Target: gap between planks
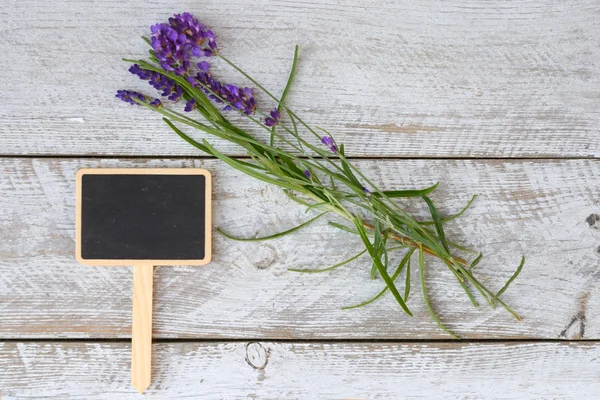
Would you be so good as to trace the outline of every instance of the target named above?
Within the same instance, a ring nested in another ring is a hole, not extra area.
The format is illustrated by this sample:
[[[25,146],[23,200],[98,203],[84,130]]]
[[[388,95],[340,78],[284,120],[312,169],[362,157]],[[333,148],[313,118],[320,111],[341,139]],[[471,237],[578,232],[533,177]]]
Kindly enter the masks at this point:
[[[515,161],[544,161],[577,160],[600,160],[600,158],[592,156],[568,156],[562,157],[558,156],[522,157],[490,157],[438,156],[365,156],[356,155],[345,157],[349,160],[363,160],[367,161],[382,160],[436,160],[440,161],[449,160],[470,160],[479,161],[492,160]],[[0,154],[0,158],[13,159],[124,159],[146,160],[161,159],[184,160],[200,159],[203,160],[216,160],[216,157],[201,154],[197,155],[124,155],[64,154],[38,154],[33,153],[24,155],[14,154]],[[233,154],[226,155],[238,159],[249,159],[252,157],[242,154]],[[303,159],[308,159],[308,157],[299,155],[297,157]],[[323,159],[318,156],[313,158],[320,160]],[[337,161],[338,157],[331,157],[333,159]]]
[[[354,344],[434,344],[526,344],[546,343],[551,344],[561,344],[600,343],[600,339],[546,339],[548,338],[513,339],[509,338],[505,339],[500,338],[462,339],[458,340],[454,339],[378,339],[356,338],[334,339],[293,339],[249,338],[233,338],[229,339],[211,338],[158,338],[152,340],[152,344],[169,343],[205,343],[209,344],[222,343],[244,343],[263,342],[287,344]],[[0,343],[121,343],[131,343],[131,339],[127,338],[8,338],[6,339],[0,338]]]

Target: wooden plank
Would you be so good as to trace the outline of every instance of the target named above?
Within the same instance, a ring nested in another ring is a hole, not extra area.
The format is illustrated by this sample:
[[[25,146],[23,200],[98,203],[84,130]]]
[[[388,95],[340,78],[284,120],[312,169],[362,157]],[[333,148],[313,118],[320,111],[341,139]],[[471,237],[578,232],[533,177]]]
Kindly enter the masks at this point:
[[[600,288],[596,283],[599,276],[600,236],[594,216],[600,214],[600,162],[589,160],[554,161],[448,160],[362,160],[357,165],[385,189],[425,187],[439,180],[442,184],[432,197],[444,216],[458,211],[475,192],[481,196],[460,221],[447,224],[447,237],[482,251],[486,256],[476,271],[481,281],[498,291],[517,266],[522,253],[528,257],[526,267],[503,297],[524,317],[520,324],[502,309],[492,310],[484,303],[475,310],[446,268],[428,260],[427,280],[434,307],[448,326],[466,338],[600,338]],[[75,173],[81,167],[197,167],[210,169],[214,178],[214,226],[242,236],[266,235],[295,226],[311,217],[276,188],[255,181],[214,160],[24,159],[0,159],[0,338],[129,338],[131,333],[132,272],[130,268],[81,266],[74,259]],[[390,296],[362,309],[344,311],[339,308],[374,297],[384,285],[380,279],[369,280],[370,266],[365,257],[329,273],[308,275],[289,272],[287,268],[318,268],[332,265],[357,253],[362,248],[359,238],[328,226],[325,219],[292,235],[270,242],[233,242],[215,234],[213,262],[203,267],[156,267],[155,275],[154,338],[234,338],[307,339],[326,338],[413,339],[448,338],[430,319],[422,302],[417,274],[413,274],[413,293],[408,303],[415,316],[407,318]],[[408,210],[426,219],[426,206],[417,201],[407,204]],[[391,262],[401,259],[398,252]]]
[[[153,366],[153,383],[143,397],[166,399],[183,398],[322,399],[390,399],[407,398],[432,399],[546,399],[551,398],[570,399],[595,398],[600,391],[600,345],[596,343],[563,344],[557,343],[278,343],[267,342],[198,343],[156,343],[153,348],[157,361]],[[128,383],[129,343],[17,343],[0,343],[0,383],[3,399],[57,398],[66,399],[128,399],[141,398]]]
[[[237,61],[276,94],[284,87],[295,43],[301,46],[299,74],[289,99],[295,110],[309,121],[333,131],[346,146],[349,153],[362,156],[439,157],[600,157],[600,142],[596,139],[600,124],[600,47],[596,44],[600,33],[600,3],[593,0],[558,2],[539,0],[525,2],[497,0],[475,3],[456,0],[451,2],[382,0],[377,2],[318,0],[268,2],[225,0],[194,5],[188,8],[216,31],[223,54]],[[113,98],[119,88],[150,89],[128,73],[121,57],[146,55],[146,48],[138,36],[148,33],[148,26],[178,11],[169,0],[115,2],[108,0],[88,2],[26,0],[7,2],[0,11],[5,26],[0,47],[4,85],[0,85],[0,153],[16,155],[194,155],[199,153],[169,131],[156,115],[129,107]],[[215,60],[216,76],[232,82],[247,83],[231,70]],[[259,103],[264,110],[274,106],[262,95]],[[223,150],[236,155],[240,150],[228,145]]]
[[[152,320],[153,286],[153,273],[154,267],[151,265],[134,265],[133,292],[132,331],[131,381],[132,385],[141,393],[145,392],[151,381],[152,349]]]

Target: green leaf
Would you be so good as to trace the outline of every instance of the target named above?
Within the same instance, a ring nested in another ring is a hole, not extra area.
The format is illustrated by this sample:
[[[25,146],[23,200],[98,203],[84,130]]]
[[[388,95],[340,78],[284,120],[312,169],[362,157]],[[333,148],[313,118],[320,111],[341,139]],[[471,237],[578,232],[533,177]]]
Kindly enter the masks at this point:
[[[298,167],[292,160],[289,156],[283,154],[279,154],[277,157],[293,172],[297,175],[303,179],[305,178],[304,173],[303,171],[298,168]]]
[[[163,121],[175,132],[182,138],[193,146],[211,155],[213,155],[211,151],[205,146],[196,141],[177,128],[171,121],[166,118],[163,118]],[[243,160],[235,160],[240,164],[249,167],[262,170],[260,166],[242,161]]]
[[[358,231],[335,222],[331,221],[329,221],[328,224],[336,228],[350,233],[357,234],[358,234]]]
[[[358,180],[351,170],[345,158],[344,146],[342,143],[339,147],[339,154],[343,157],[340,157],[340,162],[341,164],[346,177],[358,188],[362,188],[363,186]]]
[[[366,230],[363,225],[359,215],[354,221],[357,229],[362,240],[365,246],[371,257],[376,264],[380,274],[384,280],[387,286],[390,290],[403,310],[410,316],[413,315],[406,305],[399,293],[393,281],[389,275],[381,262],[381,260],[377,258],[373,246],[369,240],[367,234]]]
[[[432,201],[426,196],[422,196],[428,206],[438,234],[439,239],[445,250],[450,256],[450,252],[448,244],[446,240],[442,222],[441,221],[438,213]]]
[[[302,273],[319,273],[328,271],[332,270],[349,263],[353,261],[363,255],[367,250],[363,250],[354,256],[340,263],[333,265],[333,266],[321,269],[300,269],[288,268],[288,271],[290,271]]]
[[[203,144],[210,150],[211,154],[225,162],[227,164],[241,171],[250,176],[268,183],[285,188],[297,191],[298,187],[288,182],[279,179],[275,179],[265,174],[260,173],[253,169],[246,166],[238,160],[232,158],[224,155],[217,150],[212,146],[205,140],[203,140]]]
[[[298,45],[296,45],[295,48],[291,71],[290,72],[287,83],[282,94],[277,107],[277,111],[281,113],[282,107],[283,109],[284,102],[290,89],[293,79],[296,73],[296,69],[298,57]],[[273,147],[274,143],[274,139],[276,128],[274,125],[271,130],[270,142],[270,146]]]
[[[322,201],[324,202],[320,202],[311,204],[306,208],[305,213],[307,213],[311,210],[315,208],[319,208],[321,206],[331,204],[329,201]]]
[[[472,271],[474,267],[476,267],[481,260],[483,256],[483,255],[481,252],[473,261],[468,268],[469,271]]]
[[[515,280],[520,273],[525,263],[525,258],[523,255],[521,262],[519,266],[515,272],[509,279],[504,286],[496,295],[496,297],[498,297],[506,291],[511,283]]]
[[[480,293],[487,293],[487,294],[492,302],[495,301],[497,302],[504,308],[509,312],[518,320],[522,320],[522,318],[513,310],[505,303],[501,300],[493,293],[479,282],[469,271],[465,271],[468,275],[471,282],[479,289],[480,289]]]
[[[324,212],[309,220],[297,226],[282,232],[267,236],[263,237],[255,238],[244,238],[236,237],[230,234],[224,232],[221,228],[217,228],[217,231],[229,239],[237,241],[259,241],[275,239],[289,234],[297,231],[309,225],[315,221],[322,216],[329,212]]]
[[[407,255],[408,257],[406,269],[405,280],[405,289],[404,302],[408,302],[409,295],[411,286],[410,274],[410,270],[411,266],[410,256],[415,249],[411,249]]]
[[[299,136],[297,125],[294,117],[292,113],[286,108],[287,113],[291,123],[292,123],[293,131],[289,132],[295,137],[298,144],[298,145],[302,151],[305,151]]]
[[[461,339],[452,332],[447,328],[445,326],[437,316],[433,310],[430,303],[429,299],[427,295],[427,292],[424,275],[424,254],[422,246],[420,246],[419,251],[419,257],[420,277],[423,295],[426,306],[431,317],[436,322],[438,326],[454,338],[457,339]]]
[[[463,209],[459,212],[458,213],[445,218],[443,218],[440,220],[443,224],[444,223],[451,221],[461,216],[471,205],[477,197],[477,195],[473,195],[471,199]],[[431,225],[435,223],[434,221],[424,221],[420,223],[423,225]]]
[[[467,295],[474,306],[475,307],[479,307],[479,305],[465,281],[463,277],[469,278],[463,271],[463,269],[455,269],[453,265],[447,260],[444,260],[444,262],[451,270],[455,275],[459,283]],[[483,291],[481,294],[488,300],[489,300]],[[490,305],[494,308],[494,304],[490,301]]]
[[[434,191],[438,186],[439,182],[427,188],[419,190],[402,190],[382,191],[383,194],[389,198],[400,198],[415,197],[419,197],[424,196]],[[377,197],[381,197],[381,194],[376,192],[372,194]]]
[[[171,121],[166,118],[163,118],[163,121],[176,133],[187,142],[193,146],[211,155],[213,155],[212,154],[209,149],[205,146],[196,141],[184,133],[175,126]]]
[[[410,269],[410,258],[416,249],[413,248],[409,250],[400,263],[398,267],[392,276],[391,279],[395,281],[406,265]],[[362,303],[351,306],[342,307],[343,310],[350,309],[358,308],[369,304],[377,300],[387,292],[388,288],[387,286],[382,290],[374,297]],[[405,296],[404,300],[406,303],[408,294],[405,288]]]
[[[381,247],[382,238],[381,229],[381,223],[377,218],[374,225],[374,239],[373,246],[377,259],[380,260],[381,258],[381,251],[380,253]],[[374,259],[370,273],[370,278],[375,280],[378,268]]]

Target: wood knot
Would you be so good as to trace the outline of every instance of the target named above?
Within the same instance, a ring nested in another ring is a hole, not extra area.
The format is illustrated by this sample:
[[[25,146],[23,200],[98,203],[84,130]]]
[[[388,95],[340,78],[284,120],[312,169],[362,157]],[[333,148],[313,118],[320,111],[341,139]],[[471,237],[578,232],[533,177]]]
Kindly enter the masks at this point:
[[[587,217],[586,221],[590,228],[598,230],[600,230],[600,215],[594,213]]]
[[[272,265],[277,261],[278,257],[277,251],[275,247],[269,244],[262,244],[251,254],[250,258],[255,267],[259,269],[266,269]]]
[[[576,314],[572,318],[568,325],[565,328],[559,335],[559,337],[567,339],[583,339],[585,334],[586,322],[587,322],[586,315],[590,293],[589,291],[582,294],[579,299],[579,306]]]
[[[246,345],[246,354],[245,359],[248,364],[255,369],[260,370],[264,370],[268,363],[269,357],[269,352],[263,345],[258,342],[251,342]]]

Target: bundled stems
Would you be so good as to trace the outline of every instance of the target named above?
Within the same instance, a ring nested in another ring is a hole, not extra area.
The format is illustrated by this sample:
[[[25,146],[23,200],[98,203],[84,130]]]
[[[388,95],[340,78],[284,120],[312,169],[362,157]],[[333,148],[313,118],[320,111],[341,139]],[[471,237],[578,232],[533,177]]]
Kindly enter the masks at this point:
[[[277,97],[217,50],[213,35],[190,14],[184,13],[154,27],[151,40],[145,39],[151,45],[150,60],[124,60],[135,64],[130,71],[162,91],[170,100],[186,100],[186,111],[195,111],[202,119],[197,119],[163,106],[160,100],[129,91],[119,91],[117,97],[132,104],[138,104],[161,114],[166,124],[186,142],[251,177],[281,187],[289,198],[321,214],[293,228],[261,238],[241,238],[218,230],[232,240],[265,240],[278,238],[304,228],[330,212],[349,222],[351,226],[330,222],[332,226],[360,237],[365,248],[352,257],[331,267],[316,269],[290,269],[297,272],[310,273],[329,271],[348,264],[366,254],[372,259],[371,277],[381,276],[386,287],[372,299],[348,308],[362,307],[375,301],[389,291],[407,315],[413,315],[407,304],[410,291],[410,259],[414,252],[418,252],[419,275],[425,304],[434,321],[453,337],[458,337],[447,328],[433,310],[425,284],[425,255],[435,256],[451,271],[473,304],[477,306],[472,287],[493,307],[497,303],[519,318],[499,297],[522,270],[524,258],[514,274],[499,292],[493,293],[473,276],[472,269],[482,259],[480,254],[471,264],[463,258],[454,255],[453,251],[473,252],[446,239],[444,224],[462,215],[474,200],[475,195],[459,213],[443,219],[429,196],[439,184],[422,189],[382,191],[347,158],[343,144],[337,143],[330,133],[319,127],[313,128],[289,108],[285,101],[297,69],[298,49],[296,45],[290,74],[281,98]],[[268,114],[257,108],[251,89],[220,83],[211,76],[206,62],[198,63],[198,71],[195,76],[189,62],[192,54],[218,57],[245,77],[275,102],[275,107]],[[182,131],[176,124],[187,126],[238,145],[244,149],[250,160],[246,161],[229,157],[218,150],[205,139],[198,141]],[[237,112],[270,134],[268,143],[254,137],[224,117],[223,110]],[[396,198],[417,198],[423,200],[431,216],[430,221],[417,221],[395,202]],[[398,249],[408,249],[394,273],[389,273],[390,253]],[[395,282],[401,272],[405,272],[404,294],[399,291]],[[303,137],[302,131],[308,132],[319,144]],[[277,143],[287,146],[291,151],[280,148]],[[222,111],[216,104],[224,106]]]

